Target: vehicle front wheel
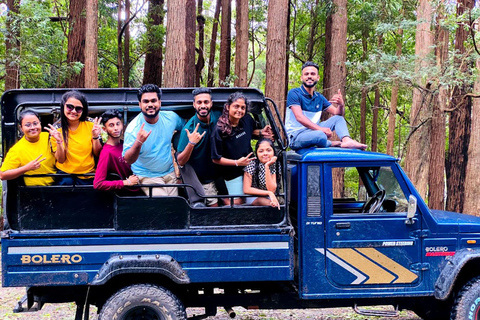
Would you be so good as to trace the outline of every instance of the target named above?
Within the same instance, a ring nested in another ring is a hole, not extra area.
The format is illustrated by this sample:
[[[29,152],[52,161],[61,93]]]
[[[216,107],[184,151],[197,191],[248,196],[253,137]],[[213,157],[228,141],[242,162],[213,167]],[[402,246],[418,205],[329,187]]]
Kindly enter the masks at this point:
[[[480,277],[476,277],[465,284],[459,292],[454,302],[451,317],[452,320],[480,320]]]
[[[99,316],[99,320],[113,320],[111,319],[126,320],[144,319],[151,320],[165,320],[169,319],[176,320],[186,320],[186,315],[185,308],[180,300],[172,293],[166,289],[158,286],[147,284],[137,284],[122,289],[109,298],[101,310]]]

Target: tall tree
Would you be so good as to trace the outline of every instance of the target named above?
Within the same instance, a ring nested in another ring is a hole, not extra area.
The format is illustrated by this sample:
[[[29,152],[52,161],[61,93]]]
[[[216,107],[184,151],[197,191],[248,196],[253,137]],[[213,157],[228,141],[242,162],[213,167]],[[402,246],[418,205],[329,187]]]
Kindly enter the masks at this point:
[[[392,86],[390,103],[388,127],[386,153],[393,156],[394,154],[395,131],[396,125],[397,108],[398,102],[398,97],[399,87],[398,80],[394,80],[393,86]],[[396,34],[396,55],[399,59],[402,53],[403,29],[399,28]],[[402,16],[403,14],[403,8],[402,10]]]
[[[125,0],[125,23],[123,29],[123,34],[124,38],[123,45],[123,87],[129,87],[130,69],[130,16],[131,14],[130,9],[131,5],[130,4],[130,0]]]
[[[203,0],[198,0],[197,5],[197,16],[198,34],[199,38],[198,43],[199,44],[198,51],[198,56],[196,66],[195,86],[200,88],[201,77],[202,73],[205,63],[205,24],[206,20],[203,14]]]
[[[445,110],[447,107],[447,90],[442,84],[438,84],[438,93],[434,98],[431,125],[430,156],[430,170],[428,180],[428,204],[431,209],[444,210],[445,202],[444,198],[445,192],[445,143],[446,139],[445,122]],[[446,68],[446,64],[448,59],[449,35],[449,31],[441,23],[445,18],[445,1],[442,1],[437,9],[437,20],[435,32],[435,41],[436,45],[435,52],[437,69],[440,75]]]
[[[230,74],[231,46],[231,0],[222,0],[222,4],[221,11],[222,9],[221,24],[221,35],[220,48],[219,71],[219,86],[225,86],[228,78]]]
[[[86,39],[88,39],[85,44],[85,88],[98,88],[98,0],[86,0]]]
[[[147,36],[147,54],[146,52],[144,71],[143,84],[152,83],[161,86],[162,84],[162,77],[163,65],[162,67],[163,57],[162,46],[164,38],[161,28],[163,24],[164,12],[164,0],[150,0],[150,3],[148,11]]]
[[[324,96],[330,98],[340,89],[343,95],[345,95],[346,73],[346,69],[345,64],[347,56],[347,0],[333,0],[334,12],[327,17],[325,42],[324,77],[323,85],[324,89]],[[344,174],[341,170],[333,173],[334,179],[340,183],[336,183],[333,192],[334,197],[342,197],[344,193],[344,184],[343,180]]]
[[[210,42],[209,59],[208,65],[207,86],[210,87],[214,87],[214,79],[215,59],[216,45],[218,30],[218,26],[221,8],[222,0],[217,0],[215,9],[214,20],[212,28],[212,33]]]
[[[462,212],[478,216],[480,215],[480,203],[477,198],[480,191],[480,176],[478,173],[478,169],[480,166],[480,150],[478,146],[480,142],[480,98],[474,98],[473,103],[471,125],[471,129],[470,141],[468,149],[468,161],[466,170],[465,185],[465,189],[469,191],[465,193],[465,204]],[[479,72],[480,68],[480,59],[476,59],[476,67],[477,77],[474,86],[474,94],[478,96],[480,93],[480,76]]]
[[[286,91],[284,79],[287,77],[286,62],[287,40],[288,10],[289,3],[288,0],[269,0],[267,27],[268,27],[267,36],[266,71],[266,77],[265,94],[276,102],[280,112],[280,114],[284,114],[286,99]]]
[[[5,67],[6,71],[5,90],[16,89],[20,88],[20,65],[19,61],[20,57],[20,22],[19,18],[20,6],[20,0],[7,0],[7,6],[9,9],[6,21],[6,32],[5,36],[6,46],[6,57],[5,61],[6,63]]]
[[[424,151],[429,149],[430,139],[430,123],[429,118],[431,115],[430,97],[427,90],[420,90],[420,88],[425,88],[426,85],[424,77],[419,76],[416,87],[413,92],[413,97],[410,117],[411,135],[408,143],[405,167],[407,173],[416,187],[421,196],[425,198],[427,194],[427,186],[429,170],[429,153]],[[433,40],[433,33],[431,29],[433,12],[430,1],[426,0],[419,0],[417,10],[417,26],[415,42],[415,53],[417,57],[416,66],[416,71],[420,74],[421,69],[426,69],[432,66],[428,56],[432,54]]]
[[[78,62],[85,64],[86,21],[86,16],[85,12],[86,0],[70,0],[69,30],[68,37],[67,60],[67,64],[72,64]],[[77,74],[74,74],[67,78],[64,86],[71,88],[81,88],[85,87],[85,68],[82,68],[81,72]]]
[[[247,80],[248,64],[248,48],[249,38],[248,31],[249,27],[248,10],[248,0],[236,0],[236,39],[235,62],[235,72],[236,78],[233,85],[240,87],[246,87],[248,79]],[[283,28],[287,29],[286,24]]]
[[[453,89],[452,104],[456,108],[450,113],[449,126],[449,146],[448,155],[446,163],[447,189],[447,196],[446,209],[449,211],[462,212],[465,198],[465,180],[468,157],[468,148],[470,140],[471,116],[471,101],[466,95],[468,88],[464,85],[458,85]],[[455,37],[455,51],[457,54],[455,58],[455,64],[464,74],[468,74],[472,66],[464,60],[462,56],[466,51],[465,45],[469,32],[464,26],[467,21],[459,21]],[[457,3],[457,17],[460,19],[473,8],[474,0],[459,0]]]
[[[117,15],[117,75],[118,87],[122,87],[123,83],[123,56],[122,51],[123,53],[122,42],[122,34],[123,22],[122,24],[123,8],[123,2],[122,0],[118,0]]]
[[[190,87],[194,85],[195,73],[195,15],[195,0],[171,0],[167,2],[167,28],[165,57],[164,84],[167,87]]]

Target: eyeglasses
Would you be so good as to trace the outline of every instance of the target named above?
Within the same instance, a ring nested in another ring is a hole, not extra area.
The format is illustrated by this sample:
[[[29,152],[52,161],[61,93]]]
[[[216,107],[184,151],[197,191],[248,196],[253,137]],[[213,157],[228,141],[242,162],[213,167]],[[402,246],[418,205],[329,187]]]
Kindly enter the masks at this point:
[[[31,122],[25,123],[22,125],[28,128],[33,127],[31,126],[35,127],[39,125],[40,123],[36,121],[33,122]]]
[[[65,105],[69,112],[73,111],[75,109],[76,112],[78,113],[82,113],[83,111],[83,106],[75,106],[71,104],[67,104]]]

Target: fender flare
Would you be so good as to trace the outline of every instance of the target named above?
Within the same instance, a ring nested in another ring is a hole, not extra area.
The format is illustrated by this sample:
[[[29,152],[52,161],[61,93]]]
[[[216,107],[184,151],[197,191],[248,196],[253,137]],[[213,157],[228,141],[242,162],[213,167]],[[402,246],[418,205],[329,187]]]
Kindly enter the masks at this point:
[[[161,274],[167,277],[177,284],[186,284],[190,283],[190,279],[185,271],[177,261],[168,255],[117,255],[108,259],[100,269],[91,284],[95,286],[103,285],[104,284],[114,277],[123,274]]]
[[[435,283],[434,291],[434,295],[436,299],[442,300],[446,300],[450,295],[452,291],[456,281],[460,273],[467,263],[473,260],[480,259],[480,249],[474,249],[468,248],[457,251],[453,257],[447,257],[447,262],[440,274]]]

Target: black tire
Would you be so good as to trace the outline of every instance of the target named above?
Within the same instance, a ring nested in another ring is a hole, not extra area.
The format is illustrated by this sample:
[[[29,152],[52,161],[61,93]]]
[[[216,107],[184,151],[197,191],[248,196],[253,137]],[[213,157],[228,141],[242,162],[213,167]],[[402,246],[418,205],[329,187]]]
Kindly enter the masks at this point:
[[[451,320],[480,320],[480,277],[476,277],[465,284],[456,296],[452,310],[451,315]]]
[[[146,284],[137,284],[122,289],[109,298],[102,308],[98,320],[110,320],[114,319],[123,320],[134,320],[138,319],[155,320],[186,320],[186,315],[185,308],[180,300],[168,290],[158,286]]]

